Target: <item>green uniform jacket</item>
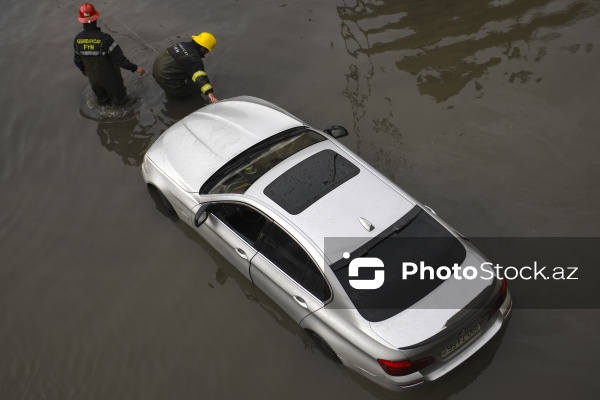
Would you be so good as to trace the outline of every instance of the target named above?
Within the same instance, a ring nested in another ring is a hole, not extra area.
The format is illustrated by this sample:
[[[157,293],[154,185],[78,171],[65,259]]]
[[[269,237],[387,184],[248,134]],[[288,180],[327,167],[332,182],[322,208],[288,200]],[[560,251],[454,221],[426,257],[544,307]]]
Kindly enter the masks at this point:
[[[166,93],[168,97],[185,97],[192,94],[187,84],[187,80],[191,80],[204,94],[208,94],[214,90],[204,69],[203,56],[201,47],[193,41],[188,42],[180,42],[169,48],[163,53],[156,58],[153,69],[153,77]]]

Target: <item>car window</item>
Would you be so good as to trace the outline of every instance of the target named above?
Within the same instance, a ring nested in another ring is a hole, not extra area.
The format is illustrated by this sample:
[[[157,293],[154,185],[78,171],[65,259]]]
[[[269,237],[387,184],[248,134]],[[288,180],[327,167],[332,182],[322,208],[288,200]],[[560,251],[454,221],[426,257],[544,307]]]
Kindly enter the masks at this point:
[[[302,286],[320,300],[323,301],[327,300],[331,295],[330,289],[325,280],[323,276],[317,266],[312,261],[308,266],[302,281]]]
[[[289,213],[293,215],[297,215],[338,187],[359,174],[360,169],[341,155],[330,149],[326,149],[314,154],[290,168],[270,183],[264,190],[264,194]]]
[[[462,265],[467,255],[464,245],[450,232],[434,218],[418,206],[415,207],[382,235],[376,237],[352,257],[372,257],[380,259],[386,267],[384,284],[378,289],[373,291],[358,289],[352,286],[348,277],[350,259],[343,259],[331,265],[331,268],[352,302],[363,318],[371,322],[378,322],[388,319],[415,304],[441,285],[445,281],[436,275],[433,279],[421,279],[419,275],[404,276],[402,268],[387,267],[406,263],[423,264],[436,271],[444,266]]]
[[[252,208],[247,206],[235,203],[222,203],[220,204],[215,204],[209,209],[213,214],[233,230],[241,237],[252,246],[256,247],[260,233],[266,224],[267,218],[263,214]]]
[[[289,276],[311,293],[317,298],[323,301],[329,298],[331,293],[329,288],[322,274],[317,266],[303,248],[281,228],[274,224],[270,228],[260,250],[262,254]]]
[[[209,194],[235,193],[239,194],[243,193],[257,180],[265,173],[285,159],[311,145],[326,140],[323,136],[313,131],[304,129],[299,132],[294,132],[278,137],[271,138],[241,154],[218,171],[207,182]],[[201,192],[206,190],[203,185]]]

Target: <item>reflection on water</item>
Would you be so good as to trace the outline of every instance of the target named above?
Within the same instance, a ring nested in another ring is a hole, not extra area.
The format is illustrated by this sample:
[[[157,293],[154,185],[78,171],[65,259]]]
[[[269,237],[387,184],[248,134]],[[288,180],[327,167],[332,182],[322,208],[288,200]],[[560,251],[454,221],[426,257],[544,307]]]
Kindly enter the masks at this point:
[[[129,120],[122,122],[102,122],[98,124],[97,131],[101,145],[110,151],[113,151],[121,157],[124,164],[128,166],[139,166],[141,163],[146,150],[149,146],[152,140],[153,136],[147,129],[139,125],[139,118],[136,116]]]
[[[166,100],[162,95],[162,90],[155,84],[147,79],[133,81],[128,76],[125,80],[129,96],[132,100],[124,106],[99,105],[89,85],[83,92],[80,104],[80,116],[98,122],[97,131],[101,145],[109,151],[118,154],[126,166],[140,166],[147,149],[166,129],[189,114],[208,104],[199,94],[183,100]]]
[[[443,102],[456,95],[473,80],[476,90],[481,91],[483,87],[482,77],[493,67],[507,60],[518,58],[536,62],[542,59],[546,53],[545,43],[559,37],[552,29],[566,26],[597,13],[597,7],[585,1],[563,2],[548,0],[474,2],[417,0],[399,2],[392,0],[344,0],[344,6],[338,7],[338,13],[342,21],[342,33],[348,53],[356,58],[364,55],[369,58],[380,53],[393,52],[397,55],[396,67],[415,76],[419,92],[432,97],[438,102]],[[370,62],[370,67],[361,74],[364,80],[360,89],[351,95],[355,115],[360,119],[360,106],[370,94],[369,80],[373,75],[373,66]],[[521,70],[511,74],[507,80],[512,83],[540,82],[543,77],[536,76],[533,71]],[[351,69],[350,78],[357,81],[358,71]],[[583,44],[589,52],[591,44]]]
[[[367,149],[375,149],[375,158],[377,162],[377,167],[389,178],[394,179],[397,172],[411,167],[406,161],[402,147],[402,134],[399,128],[394,124],[393,102],[389,97],[385,97],[386,103],[378,106],[380,115],[373,117],[367,106],[371,95],[371,80],[374,75],[374,66],[370,59],[363,55],[363,65],[367,66],[365,72],[361,72],[359,66],[351,63],[345,76],[346,82],[346,87],[342,94],[349,100],[351,106],[353,119],[353,131],[359,136],[356,145],[356,151],[365,157]],[[362,129],[366,123],[365,132],[374,132],[383,140],[387,139],[389,143],[385,145],[377,144],[371,135],[371,140],[367,143],[363,142],[370,134],[362,135]],[[372,116],[371,120],[362,121],[366,115]]]
[[[315,351],[315,345],[299,325],[277,304],[243,275],[213,247],[206,242],[199,234],[181,220],[177,220],[175,223],[185,236],[203,249],[217,267],[215,274],[215,281],[219,286],[208,282],[208,286],[212,289],[222,286],[231,281],[235,282],[248,301],[258,305],[282,328],[301,340],[305,348],[311,351]],[[158,209],[164,209],[159,204],[155,200]],[[203,262],[200,268],[206,268],[206,264]]]

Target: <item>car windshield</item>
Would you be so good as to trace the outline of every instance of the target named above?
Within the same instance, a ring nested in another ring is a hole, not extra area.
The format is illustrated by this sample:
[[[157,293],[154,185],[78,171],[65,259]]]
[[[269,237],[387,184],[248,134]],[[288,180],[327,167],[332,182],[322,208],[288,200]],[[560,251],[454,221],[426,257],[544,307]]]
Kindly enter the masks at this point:
[[[239,155],[216,172],[203,186],[199,193],[217,194],[230,193],[242,194],[257,180],[264,174],[282,161],[294,154],[312,145],[325,140],[324,136],[303,127],[300,131],[296,130],[284,132],[266,140],[252,147]]]
[[[361,257],[377,257],[383,262],[385,271],[385,282],[380,288],[373,290],[355,289],[349,282],[348,260],[342,260],[331,266],[340,282],[358,311],[367,321],[376,322],[387,319],[408,308],[426,296],[444,282],[440,279],[419,279],[419,275],[413,275],[404,280],[401,267],[403,262],[409,262],[418,265],[422,262],[436,270],[442,266],[462,265],[466,256],[466,251],[462,243],[437,221],[416,205],[406,216],[391,227],[391,232],[383,237],[375,238],[363,248],[352,254],[352,258]]]

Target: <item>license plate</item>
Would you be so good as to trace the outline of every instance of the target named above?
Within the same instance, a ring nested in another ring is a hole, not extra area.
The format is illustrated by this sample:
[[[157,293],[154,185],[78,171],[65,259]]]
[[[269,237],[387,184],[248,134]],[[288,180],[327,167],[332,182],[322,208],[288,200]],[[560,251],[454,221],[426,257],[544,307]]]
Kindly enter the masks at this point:
[[[446,357],[469,340],[480,331],[481,328],[479,324],[478,324],[468,330],[464,330],[461,334],[459,338],[444,349],[441,353],[442,358]]]

